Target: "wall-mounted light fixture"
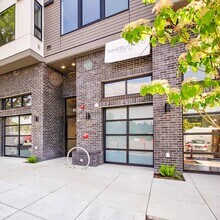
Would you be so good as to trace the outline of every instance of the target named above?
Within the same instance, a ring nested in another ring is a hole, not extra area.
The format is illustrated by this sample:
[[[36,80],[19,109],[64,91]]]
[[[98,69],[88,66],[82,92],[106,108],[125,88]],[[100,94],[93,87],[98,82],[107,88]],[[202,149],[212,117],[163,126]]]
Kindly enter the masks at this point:
[[[86,115],[86,119],[89,120],[90,120],[91,116],[90,113],[87,112]]]
[[[170,110],[171,107],[169,103],[165,103],[165,113],[170,113],[171,109]]]
[[[33,116],[33,118],[34,122],[38,122],[39,121],[39,117],[37,116]]]

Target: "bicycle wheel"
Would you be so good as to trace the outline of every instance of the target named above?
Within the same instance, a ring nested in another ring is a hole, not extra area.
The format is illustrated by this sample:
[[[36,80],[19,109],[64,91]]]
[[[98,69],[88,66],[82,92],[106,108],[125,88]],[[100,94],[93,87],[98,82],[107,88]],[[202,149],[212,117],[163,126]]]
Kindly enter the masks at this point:
[[[87,169],[88,165],[89,167],[90,161],[90,156],[88,152],[88,151],[81,147],[75,147],[71,149],[70,150],[67,155],[67,159],[68,165],[72,168],[74,168],[74,165],[79,165],[83,167],[83,169]]]

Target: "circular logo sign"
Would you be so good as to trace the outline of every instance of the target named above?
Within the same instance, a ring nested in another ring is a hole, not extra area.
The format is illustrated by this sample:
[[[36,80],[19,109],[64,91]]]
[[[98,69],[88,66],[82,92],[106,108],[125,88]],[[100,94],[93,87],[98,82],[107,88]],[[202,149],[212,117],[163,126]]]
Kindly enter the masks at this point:
[[[91,70],[93,66],[93,63],[91,61],[87,60],[84,64],[85,71],[86,70]]]

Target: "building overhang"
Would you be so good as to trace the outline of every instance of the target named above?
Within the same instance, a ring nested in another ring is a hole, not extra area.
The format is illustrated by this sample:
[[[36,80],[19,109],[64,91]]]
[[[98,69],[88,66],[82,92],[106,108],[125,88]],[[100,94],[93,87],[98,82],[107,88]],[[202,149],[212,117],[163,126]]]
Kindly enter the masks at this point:
[[[30,49],[24,51],[9,57],[4,59],[0,60],[0,75],[8,72],[15,71],[15,70],[29,66],[43,61],[43,58],[38,54],[32,50]]]

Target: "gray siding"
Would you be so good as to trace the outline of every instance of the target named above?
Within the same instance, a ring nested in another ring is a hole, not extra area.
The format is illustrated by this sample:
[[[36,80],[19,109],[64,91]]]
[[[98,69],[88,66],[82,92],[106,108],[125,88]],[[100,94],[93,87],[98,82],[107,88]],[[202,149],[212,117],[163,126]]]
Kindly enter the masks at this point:
[[[144,6],[141,2],[141,0],[130,0],[130,7],[129,11],[126,11],[93,24],[70,33],[60,37],[60,17],[61,19],[60,10],[60,0],[55,0],[54,3],[45,8],[45,57],[73,48],[77,48],[81,45],[86,44],[93,42],[88,49],[94,49],[94,44],[96,48],[104,47],[103,41],[99,43],[95,41],[116,34],[120,35],[121,31],[125,24],[140,18],[148,18],[149,20],[153,20],[154,16],[151,11],[152,11],[152,6]],[[47,46],[51,45],[51,50],[47,52]]]

